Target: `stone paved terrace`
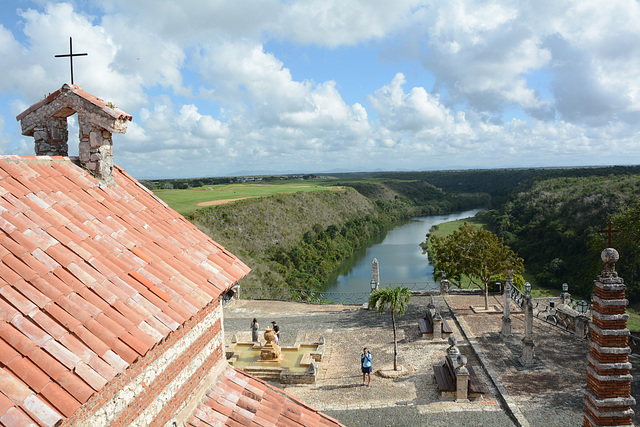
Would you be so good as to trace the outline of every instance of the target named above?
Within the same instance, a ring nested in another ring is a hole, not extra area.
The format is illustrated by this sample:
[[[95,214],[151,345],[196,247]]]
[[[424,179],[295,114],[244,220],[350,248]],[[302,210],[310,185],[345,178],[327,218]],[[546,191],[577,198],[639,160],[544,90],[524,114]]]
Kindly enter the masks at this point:
[[[524,319],[521,312],[512,310],[512,338],[503,341],[499,336],[502,314],[475,314],[469,306],[483,306],[483,297],[450,295],[446,297],[436,296],[435,303],[452,326],[461,350],[489,390],[484,399],[459,404],[438,394],[432,366],[442,362],[447,345],[446,340],[437,341],[420,337],[416,320],[424,315],[430,297],[414,295],[404,316],[398,320],[398,361],[409,370],[409,375],[394,380],[372,375],[372,387],[363,387],[359,359],[362,348],[367,345],[373,355],[374,370],[393,365],[393,336],[389,311],[382,316],[355,306],[321,305],[274,301],[236,301],[225,308],[225,340],[228,345],[235,334],[240,341],[250,340],[249,324],[253,316],[257,318],[263,331],[275,319],[281,328],[283,346],[296,342],[315,341],[323,334],[326,342],[324,358],[319,367],[318,379],[315,385],[276,385],[348,426],[384,426],[407,425],[452,426],[582,426],[582,391],[586,385],[586,342],[541,321],[534,319],[534,332],[536,363],[532,368],[524,369],[516,362],[521,353]],[[638,400],[640,371],[634,358],[633,396]],[[492,297],[491,304],[501,307],[501,298]],[[637,413],[633,423],[640,424],[640,418]]]

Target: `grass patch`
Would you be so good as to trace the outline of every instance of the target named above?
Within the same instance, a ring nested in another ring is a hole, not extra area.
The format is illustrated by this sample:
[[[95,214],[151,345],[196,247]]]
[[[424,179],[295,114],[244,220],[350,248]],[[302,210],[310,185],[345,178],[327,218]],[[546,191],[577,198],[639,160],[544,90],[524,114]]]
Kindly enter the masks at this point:
[[[287,180],[283,181],[256,183],[239,183],[207,186],[185,189],[155,190],[154,194],[175,210],[182,214],[188,213],[205,206],[206,203],[237,199],[264,197],[287,193],[323,191],[337,191],[342,187],[327,185],[327,180]]]

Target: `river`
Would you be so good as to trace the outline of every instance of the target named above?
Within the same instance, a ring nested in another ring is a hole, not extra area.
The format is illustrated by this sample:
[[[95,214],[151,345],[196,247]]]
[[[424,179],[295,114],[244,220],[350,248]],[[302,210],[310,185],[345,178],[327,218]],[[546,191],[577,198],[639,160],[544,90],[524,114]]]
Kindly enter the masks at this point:
[[[419,243],[425,240],[426,235],[432,226],[446,222],[472,217],[480,210],[475,210],[435,216],[418,217],[385,232],[373,239],[371,245],[355,253],[340,266],[333,279],[329,281],[327,291],[332,294],[346,292],[370,292],[371,263],[374,258],[378,259],[381,285],[394,283],[402,283],[411,284],[421,282],[433,282],[433,268],[428,262],[427,255],[422,253]]]

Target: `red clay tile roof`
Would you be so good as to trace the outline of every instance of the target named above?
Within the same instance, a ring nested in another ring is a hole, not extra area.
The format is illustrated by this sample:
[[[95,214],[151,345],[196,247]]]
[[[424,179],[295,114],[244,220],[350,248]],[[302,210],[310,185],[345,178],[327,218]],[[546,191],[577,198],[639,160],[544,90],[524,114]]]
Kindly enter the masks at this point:
[[[52,426],[62,418],[70,416],[88,398],[208,303],[218,297],[248,272],[249,268],[116,166],[113,173],[116,185],[105,186],[67,157],[0,156],[0,426],[29,424]]]
[[[72,92],[93,104],[99,108],[105,113],[115,119],[122,119],[130,121],[132,120],[132,116],[116,107],[106,103],[100,98],[86,92],[80,86],[76,85],[65,84],[62,89],[60,89],[50,94],[40,101],[32,105],[16,117],[17,122],[21,120],[31,113],[35,111],[41,107],[50,103],[63,93],[63,90],[68,88]]]
[[[217,426],[314,426],[342,426],[338,421],[310,407],[301,401],[280,389],[270,385],[265,382],[242,371],[229,366],[219,378],[217,382],[190,418],[187,424],[194,427]]]

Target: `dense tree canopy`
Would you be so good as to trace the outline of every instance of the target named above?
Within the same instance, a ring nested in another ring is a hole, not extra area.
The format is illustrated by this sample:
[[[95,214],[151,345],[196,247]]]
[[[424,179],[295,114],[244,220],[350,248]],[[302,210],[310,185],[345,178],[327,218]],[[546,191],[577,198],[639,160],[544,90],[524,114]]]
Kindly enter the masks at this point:
[[[508,274],[520,274],[524,271],[523,262],[509,247],[504,245],[504,240],[486,230],[473,227],[466,222],[451,234],[443,237],[433,236],[431,243],[431,260],[434,265],[434,270],[446,273],[447,277],[459,279],[466,275],[473,284],[484,290],[485,298],[485,309],[488,309],[488,286],[493,277]]]

